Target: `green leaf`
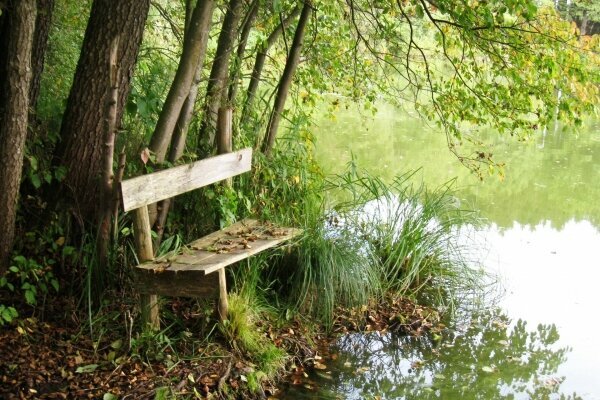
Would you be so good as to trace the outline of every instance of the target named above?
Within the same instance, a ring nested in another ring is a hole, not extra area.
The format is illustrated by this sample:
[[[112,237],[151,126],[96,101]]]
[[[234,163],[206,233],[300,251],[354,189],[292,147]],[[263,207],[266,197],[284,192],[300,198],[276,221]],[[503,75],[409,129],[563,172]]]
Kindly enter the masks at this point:
[[[82,366],[77,368],[75,372],[78,373],[91,373],[95,371],[98,367],[98,364],[90,364],[88,365]]]
[[[38,175],[36,174],[31,174],[30,179],[31,182],[35,189],[39,189],[39,188],[41,185],[41,181]]]
[[[32,156],[30,156],[29,159],[30,166],[33,171],[37,171],[38,169],[38,161],[36,157]]]
[[[118,397],[115,395],[111,393],[105,393],[103,396],[103,400],[118,400]]]
[[[18,264],[25,264],[27,260],[24,256],[20,255],[18,255],[14,257],[13,260],[15,262]]]
[[[416,4],[416,16],[419,18],[423,18],[424,16],[424,10],[421,4]]]
[[[67,170],[66,167],[61,166],[61,167],[56,168],[56,169],[54,172],[55,179],[59,181],[59,182],[61,181],[65,178]]]
[[[19,268],[15,266],[12,266],[8,269],[12,272],[17,273],[19,272]]]
[[[36,303],[36,295],[34,291],[32,290],[26,290],[24,293],[25,298],[27,303],[31,305],[37,304]]]
[[[12,322],[14,318],[18,316],[17,310],[12,307],[8,307],[4,308],[4,306],[2,306],[1,311],[1,319],[7,322]]]

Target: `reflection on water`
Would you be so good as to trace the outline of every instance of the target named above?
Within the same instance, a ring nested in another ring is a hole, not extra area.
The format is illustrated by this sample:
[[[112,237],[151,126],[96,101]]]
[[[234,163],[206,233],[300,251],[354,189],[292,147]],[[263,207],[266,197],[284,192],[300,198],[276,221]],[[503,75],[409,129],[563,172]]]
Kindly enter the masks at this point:
[[[326,361],[331,369],[331,373],[315,375],[310,390],[304,386],[300,389],[290,388],[284,398],[361,399],[515,399],[582,399],[574,393],[565,395],[561,389],[563,378],[556,373],[569,354],[570,348],[557,346],[559,334],[555,325],[539,325],[532,329],[523,319],[512,323],[501,312],[495,311],[466,321],[462,328],[436,340],[427,337],[419,338],[377,333],[348,335],[340,339],[333,349],[335,360]]]
[[[543,136],[541,131],[528,142],[519,142],[513,138],[485,132],[479,134],[487,144],[497,162],[506,162],[505,179],[501,180],[496,176],[491,176],[481,182],[462,165],[448,150],[443,132],[427,126],[421,121],[397,112],[391,107],[383,106],[375,118],[368,118],[355,111],[340,112],[335,121],[322,118],[317,133],[317,155],[325,170],[330,173],[341,172],[354,155],[360,167],[368,169],[373,175],[388,179],[410,170],[420,169],[416,177],[434,188],[455,177],[464,199],[472,206],[481,211],[483,215],[501,227],[511,227],[514,221],[534,226],[545,221],[551,221],[552,226],[560,228],[571,219],[578,221],[587,220],[600,227],[600,157],[600,120],[590,124],[585,131],[578,134],[572,132],[552,131]]]
[[[555,323],[561,337],[560,343],[574,348],[566,363],[560,367],[559,372],[566,377],[564,385],[576,391],[586,399],[600,399],[600,383],[598,377],[600,354],[600,343],[596,337],[600,329],[600,321],[597,317],[600,298],[598,287],[600,280],[600,231],[589,222],[570,220],[559,230],[554,228],[547,222],[532,226],[515,223],[511,228],[500,229],[492,224],[484,233],[491,249],[484,261],[487,268],[503,278],[506,293],[500,304],[510,315],[525,319],[531,324]]]
[[[491,223],[479,232],[485,240],[487,250],[480,255],[486,268],[499,276],[505,291],[498,310],[456,321],[443,338],[409,338],[386,334],[349,335],[339,340],[335,348],[337,358],[326,362],[330,370],[312,375],[313,386],[291,388],[280,398],[366,399],[510,399],[573,399],[600,400],[599,360],[600,344],[596,337],[600,329],[598,317],[600,265],[600,121],[578,135],[552,130],[545,135],[541,133],[527,144],[489,134],[490,147],[497,160],[507,162],[505,181],[492,177],[481,183],[466,170],[446,148],[444,135],[428,127],[389,108],[372,120],[366,120],[356,112],[344,112],[335,123],[323,120],[321,132],[317,133],[319,157],[327,172],[339,173],[354,154],[359,166],[367,169],[374,175],[390,179],[410,169],[422,168],[417,176],[430,186],[437,186],[456,176],[463,201],[479,210]]]

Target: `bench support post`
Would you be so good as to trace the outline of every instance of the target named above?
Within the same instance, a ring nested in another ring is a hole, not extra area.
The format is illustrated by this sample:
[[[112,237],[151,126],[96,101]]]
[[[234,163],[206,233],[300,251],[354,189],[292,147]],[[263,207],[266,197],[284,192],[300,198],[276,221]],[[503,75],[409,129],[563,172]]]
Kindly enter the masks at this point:
[[[219,154],[223,154],[232,152],[232,123],[233,109],[229,107],[222,107],[218,109],[217,132],[217,149]],[[218,271],[219,277],[219,297],[218,312],[220,320],[222,321],[227,319],[228,311],[228,305],[226,279],[225,268],[223,268]],[[232,178],[227,178],[224,184],[228,187],[232,187]]]
[[[228,303],[227,292],[226,279],[225,268],[218,269],[219,279],[219,292],[218,311],[219,317],[221,321],[227,320],[228,314]]]
[[[147,206],[143,206],[135,209],[134,220],[134,235],[137,253],[140,262],[152,260],[154,256],[153,251],[151,233],[148,210]],[[157,295],[153,294],[141,294],[140,301],[142,316],[142,322],[145,328],[149,324],[151,329],[156,330],[160,329]]]

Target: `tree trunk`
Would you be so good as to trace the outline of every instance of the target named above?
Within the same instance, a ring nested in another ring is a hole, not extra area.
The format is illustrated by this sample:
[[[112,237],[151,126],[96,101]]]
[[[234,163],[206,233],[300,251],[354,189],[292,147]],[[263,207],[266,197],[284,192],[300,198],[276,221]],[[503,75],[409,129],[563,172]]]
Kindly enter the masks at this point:
[[[166,99],[149,146],[150,150],[154,152],[157,162],[163,162],[183,105],[189,93],[197,69],[203,62],[206,51],[208,36],[210,28],[214,6],[214,0],[199,0],[192,14],[188,31],[184,37],[183,50],[178,68],[169,92]]]
[[[119,89],[118,84],[120,72],[117,62],[117,55],[120,38],[116,37],[112,43],[110,56],[108,61],[110,74],[109,96],[105,105],[105,131],[103,152],[102,181],[102,195],[100,199],[99,219],[99,233],[97,237],[96,247],[97,251],[97,264],[93,271],[95,272],[93,278],[94,284],[94,297],[96,301],[100,299],[100,293],[104,288],[104,275],[109,262],[109,256],[111,225],[111,219],[113,212],[114,187],[113,182],[114,177],[113,170],[114,151],[116,132],[116,124],[117,106]]]
[[[32,71],[31,64],[31,53],[35,27],[36,9],[36,0],[15,0],[9,3],[9,8],[5,11],[7,14],[5,22],[8,28],[0,41],[4,42],[7,46],[0,49],[6,58],[2,60],[7,64],[1,67],[5,73],[2,77],[2,88],[0,104],[0,233],[0,274],[5,272],[9,262],[9,257],[14,243],[16,214],[28,121],[29,91]]]
[[[194,107],[197,98],[199,82],[201,81],[203,62],[199,62],[188,94],[179,114],[171,140],[167,159],[170,163],[174,163],[183,155],[188,134],[189,126],[193,116]],[[154,248],[158,249],[162,240],[167,217],[170,207],[173,203],[173,199],[165,199],[159,203],[157,208],[155,204],[149,207],[151,220],[152,221],[157,235],[154,241]],[[184,35],[184,39],[190,35],[189,27],[193,10],[189,0],[186,3],[186,29]]]
[[[257,53],[253,69],[247,90],[247,94],[243,109],[241,125],[244,125],[252,109],[254,100],[257,92],[267,55],[270,48],[275,44],[279,37],[289,25],[300,13],[301,9],[300,7],[296,7],[277,27],[268,37],[265,43],[258,45]]]
[[[107,64],[112,38],[119,36],[126,39],[120,41],[118,63],[122,69],[118,84],[119,90],[116,121],[118,126],[122,117],[124,104],[129,93],[131,79],[142,37],[150,0],[124,0],[118,1],[94,0],[81,52],[63,119],[61,129],[61,142],[55,152],[55,161],[69,168],[64,183],[76,209],[81,216],[87,219],[94,217],[97,200],[101,194],[100,177],[101,173],[104,132],[104,105],[107,101],[109,82],[109,69]]]
[[[29,100],[30,111],[31,115],[35,115],[35,111],[39,95],[41,78],[43,72],[48,41],[55,0],[37,0],[37,14],[35,26],[35,31],[32,52],[32,79],[30,87]]]
[[[267,127],[265,138],[262,148],[263,153],[269,155],[273,147],[281,117],[294,74],[299,62],[303,41],[306,26],[312,12],[312,5],[310,1],[306,0],[303,7],[297,26],[292,44],[283,73],[279,82],[274,104]]]
[[[580,31],[580,36],[584,36],[587,35],[587,31],[589,18],[588,19],[587,11],[584,10],[581,18]]]
[[[199,132],[198,141],[198,149],[201,150],[203,144],[207,144],[208,149],[214,145],[217,116],[219,107],[227,100],[227,80],[232,49],[237,35],[239,22],[241,15],[242,0],[230,0],[227,9],[219,36],[216,53],[213,62],[207,88],[206,100],[204,108],[204,113]],[[202,143],[203,140],[207,142]]]
[[[8,8],[8,4],[4,0],[0,0],[0,84],[1,85],[4,85],[4,79],[6,78],[1,78],[7,76],[6,70],[7,66],[7,53],[9,34],[9,27],[7,15]],[[0,90],[0,103],[5,92],[1,91]],[[2,89],[2,86],[0,86],[0,89]],[[0,106],[2,106],[1,102]]]
[[[240,38],[236,54],[236,57],[229,81],[230,85],[229,86],[228,101],[230,104],[234,102],[237,94],[244,56],[246,51],[247,41],[255,20],[258,14],[259,4],[259,0],[254,0],[250,6],[241,29]]]

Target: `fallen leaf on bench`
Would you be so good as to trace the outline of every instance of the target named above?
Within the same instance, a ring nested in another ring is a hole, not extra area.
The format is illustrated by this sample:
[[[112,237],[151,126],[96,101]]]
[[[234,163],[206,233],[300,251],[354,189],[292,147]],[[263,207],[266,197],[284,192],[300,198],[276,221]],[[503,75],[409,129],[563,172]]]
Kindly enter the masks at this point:
[[[154,273],[161,273],[165,271],[165,270],[171,266],[171,263],[167,263],[169,264],[161,264],[154,268]]]

